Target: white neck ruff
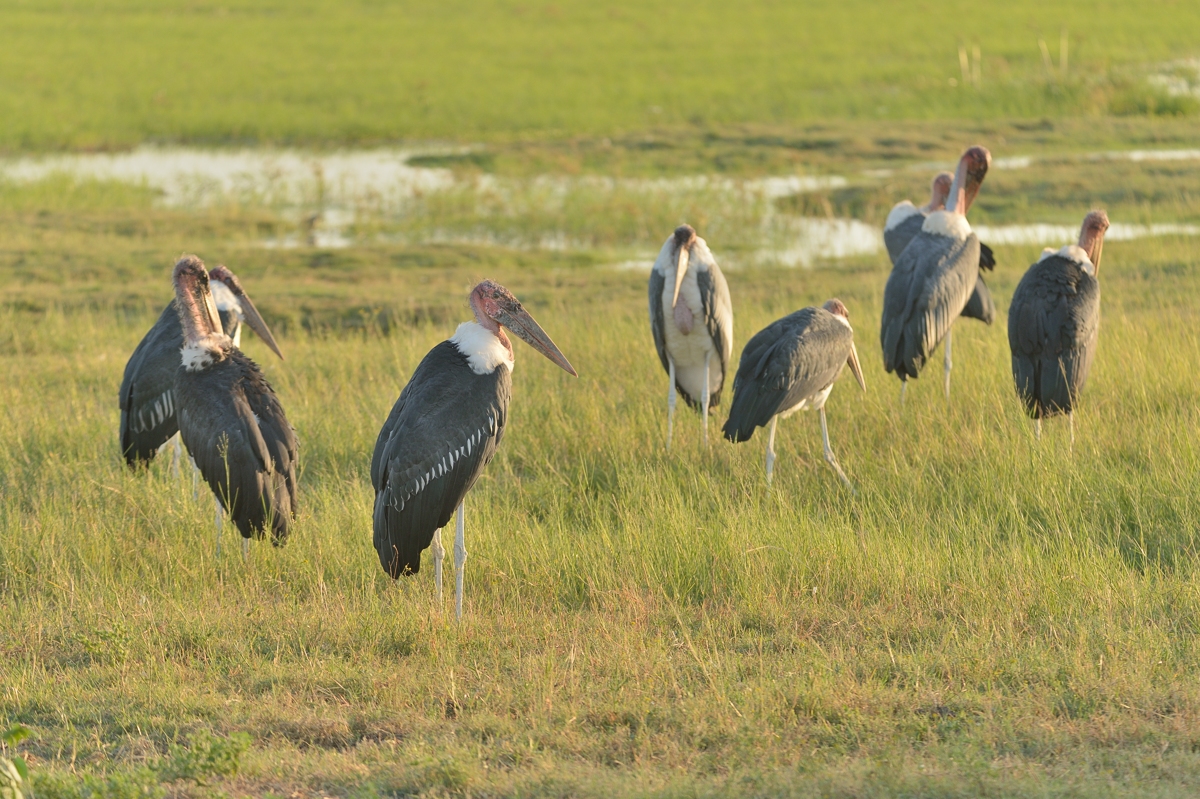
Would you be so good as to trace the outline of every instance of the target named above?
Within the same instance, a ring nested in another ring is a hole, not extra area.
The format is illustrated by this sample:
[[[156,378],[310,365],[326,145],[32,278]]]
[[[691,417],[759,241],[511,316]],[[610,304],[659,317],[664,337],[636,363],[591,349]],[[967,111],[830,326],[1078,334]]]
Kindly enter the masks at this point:
[[[492,374],[499,365],[506,365],[511,374],[514,367],[514,359],[511,350],[502,342],[498,336],[475,321],[468,321],[460,324],[450,340],[467,360],[473,372],[479,375]]]
[[[957,240],[965,240],[972,232],[971,226],[964,215],[952,211],[940,210],[931,213],[926,217],[922,227],[922,232],[945,236]]]
[[[895,228],[912,216],[922,212],[908,199],[896,204],[889,213],[884,228],[885,232]]]
[[[1069,244],[1056,251],[1048,247],[1044,250],[1039,262],[1053,256],[1058,256],[1066,260],[1071,261],[1081,266],[1094,267],[1086,251],[1076,244]]]
[[[233,344],[230,338],[223,333],[211,333],[199,339],[185,344],[181,351],[182,364],[187,371],[196,372],[207,368],[215,362],[222,360],[227,352],[233,348]]]

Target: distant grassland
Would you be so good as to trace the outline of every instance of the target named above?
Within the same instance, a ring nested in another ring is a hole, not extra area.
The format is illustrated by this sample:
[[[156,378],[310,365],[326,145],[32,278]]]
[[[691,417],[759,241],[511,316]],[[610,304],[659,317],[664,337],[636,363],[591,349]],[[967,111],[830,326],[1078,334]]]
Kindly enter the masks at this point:
[[[809,123],[829,117],[869,119],[1022,117],[1189,111],[1195,104],[1149,94],[1141,79],[1155,64],[1195,54],[1200,31],[1200,5],[1181,2],[1103,3],[1086,2],[904,3],[852,0],[837,3],[619,2],[331,2],[70,1],[7,3],[0,11],[0,149],[123,147],[149,140],[219,144],[261,142],[331,144],[420,139],[476,140],[531,135],[610,135],[642,130],[750,123]],[[980,86],[963,86],[959,55],[960,43],[972,64],[978,46]],[[1061,31],[1069,34],[1069,70],[1058,69]],[[1053,67],[1047,72],[1037,41],[1046,40]]]

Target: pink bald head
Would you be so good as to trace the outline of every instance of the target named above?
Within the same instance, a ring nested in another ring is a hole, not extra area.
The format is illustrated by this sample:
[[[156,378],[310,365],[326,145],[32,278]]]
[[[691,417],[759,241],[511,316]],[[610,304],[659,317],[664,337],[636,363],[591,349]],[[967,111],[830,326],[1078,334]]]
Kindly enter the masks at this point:
[[[928,213],[934,211],[944,208],[946,200],[949,194],[953,180],[953,175],[948,172],[941,172],[933,180],[931,184],[931,195],[929,203],[924,210]]]
[[[965,151],[960,159],[946,203],[947,210],[954,211],[965,216],[973,202],[986,175],[991,161],[990,151],[981,146],[972,146]]]

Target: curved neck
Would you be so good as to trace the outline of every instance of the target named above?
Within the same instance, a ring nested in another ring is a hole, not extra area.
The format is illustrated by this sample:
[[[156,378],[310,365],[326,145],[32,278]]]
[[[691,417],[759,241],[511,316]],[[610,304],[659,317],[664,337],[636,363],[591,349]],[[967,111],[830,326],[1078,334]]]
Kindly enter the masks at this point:
[[[500,324],[482,311],[476,303],[476,299],[473,293],[470,300],[470,304],[476,321],[479,325],[493,334],[508,351],[511,355],[513,350],[509,339]]]

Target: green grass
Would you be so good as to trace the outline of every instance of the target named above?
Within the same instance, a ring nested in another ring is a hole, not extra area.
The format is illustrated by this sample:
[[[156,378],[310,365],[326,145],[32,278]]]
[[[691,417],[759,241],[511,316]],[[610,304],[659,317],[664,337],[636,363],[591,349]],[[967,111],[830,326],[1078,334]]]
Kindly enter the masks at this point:
[[[881,221],[897,198],[923,196],[933,169],[979,141],[998,157],[1035,156],[1029,169],[993,169],[971,215],[977,224],[1074,223],[1098,204],[1118,223],[1200,222],[1194,163],[1093,160],[1104,149],[1195,147],[1195,102],[1163,95],[1144,78],[1194,53],[1200,13],[1188,3],[905,6],[850,1],[816,11],[805,4],[621,3],[10,3],[0,10],[0,153],[121,148],[147,143],[349,145],[440,140],[476,145],[418,156],[414,164],[452,169],[460,185],[386,208],[364,197],[349,230],[360,247],[264,249],[263,242],[301,236],[308,208],[231,199],[207,208],[165,208],[153,188],[58,175],[28,185],[0,179],[0,648],[0,730],[24,723],[34,735],[19,745],[38,797],[229,796],[1191,797],[1200,778],[1200,450],[1197,446],[1200,274],[1195,238],[1110,242],[1104,251],[1101,348],[1077,418],[1075,447],[1057,421],[1037,443],[1012,390],[1003,313],[1036,247],[997,247],[997,325],[957,325],[953,402],[940,398],[940,373],[914,383],[901,410],[897,383],[878,368],[877,323],[886,270],[882,255],[785,270],[756,267],[758,252],[788,245],[788,223],[810,215]],[[274,329],[288,359],[280,363],[252,336],[244,344],[275,385],[301,440],[300,515],[286,547],[214,548],[212,499],[161,463],[134,475],[118,456],[116,391],[127,357],[169,297],[168,267],[183,250],[233,267]],[[426,573],[396,585],[382,574],[371,544],[370,456],[380,424],[420,358],[468,315],[465,294],[478,278],[497,277],[524,301],[581,373],[576,381],[519,343],[507,440],[468,500],[467,617],[458,625]],[[846,493],[823,462],[816,418],[803,413],[780,424],[775,487],[764,487],[762,436],[736,447],[717,438],[702,450],[697,416],[681,415],[674,452],[663,452],[666,383],[645,327],[645,274],[611,267],[648,253],[682,220],[695,223],[728,269],[736,315],[735,350],[771,319],[837,295],[849,305],[869,390],[843,378],[829,400],[830,437],[859,495]],[[793,174],[846,176],[846,186],[768,201],[744,194],[741,179]],[[982,86],[956,86],[959,42],[982,49]],[[1070,31],[1070,73],[1046,72],[1036,41],[1043,36],[1055,58],[1061,29]],[[666,190],[639,179],[695,175],[729,180]]]
[[[0,719],[28,724],[37,737],[21,746],[44,796],[162,790],[188,741],[247,732],[253,741],[235,774],[167,785],[185,794],[215,789],[236,795],[776,796],[1186,796],[1200,777],[1197,555],[1196,338],[1191,329],[1200,281],[1192,240],[1160,239],[1105,247],[1102,348],[1078,418],[1074,452],[1057,422],[1037,444],[1012,392],[1004,329],[963,322],[956,330],[954,401],[946,408],[936,379],[916,382],[899,410],[896,383],[880,370],[874,335],[885,271],[877,258],[804,270],[732,271],[738,345],[772,318],[836,294],[849,305],[867,372],[867,394],[843,379],[829,403],[832,442],[860,493],[849,497],[823,463],[816,419],[804,413],[781,424],[776,486],[763,486],[761,436],[737,448],[719,440],[702,452],[697,417],[680,418],[675,452],[662,452],[665,383],[645,328],[644,275],[599,268],[604,251],[560,255],[471,246],[262,251],[250,245],[268,212],[161,212],[102,184],[38,213],[38,201],[11,194],[1,218],[6,298],[0,332],[0,402]],[[235,268],[277,329],[288,360],[279,363],[252,337],[245,345],[274,383],[302,440],[301,514],[287,547],[253,546],[246,562],[232,545],[214,557],[211,500],[158,464],[146,474],[129,473],[116,453],[116,391],[124,361],[169,294],[165,274],[182,241]],[[481,275],[498,277],[525,301],[582,374],[576,381],[518,344],[511,426],[500,453],[468,500],[467,617],[460,626],[434,597],[429,573],[395,586],[381,572],[370,542],[369,456],[381,421],[420,357],[466,315],[465,290]],[[1001,248],[993,288],[1002,309],[1036,248]]]
[[[420,139],[480,140],[617,134],[755,123],[810,123],[828,119],[989,119],[1121,114],[1170,116],[1194,112],[1195,102],[1164,96],[1141,83],[1146,72],[1169,60],[1195,55],[1200,13],[1194,4],[1171,2],[1084,4],[1073,2],[902,4],[855,0],[833,4],[670,2],[525,4],[502,1],[429,3],[331,2],[76,1],[7,3],[0,15],[5,41],[0,57],[0,149],[119,148],[150,140],[204,143],[295,142],[321,145]],[[962,86],[959,45],[981,48],[981,86]],[[1069,70],[1064,78],[1058,67],[1060,33],[1069,31]],[[1045,38],[1054,63],[1047,72],[1037,41]]]

